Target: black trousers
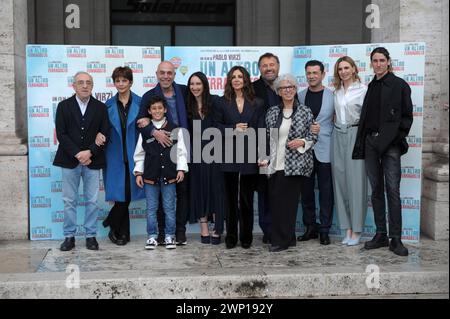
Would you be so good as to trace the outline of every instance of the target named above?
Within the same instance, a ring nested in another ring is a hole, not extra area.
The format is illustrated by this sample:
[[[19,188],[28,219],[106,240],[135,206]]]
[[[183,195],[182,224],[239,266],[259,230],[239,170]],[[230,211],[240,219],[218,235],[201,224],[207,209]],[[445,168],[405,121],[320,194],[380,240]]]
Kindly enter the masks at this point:
[[[332,178],[331,163],[323,163],[317,160],[314,154],[314,169],[312,175],[309,177],[304,177],[304,182],[302,183],[301,198],[303,213],[303,224],[308,228],[312,227],[313,229],[322,233],[328,233],[330,228],[331,228],[333,216],[333,205],[334,203]],[[319,215],[320,221],[320,225],[317,224],[316,219],[316,209],[315,186],[316,175],[318,183],[320,212]]]
[[[301,186],[305,177],[301,176],[285,176],[285,171],[278,171],[269,178],[269,200],[270,210],[272,213],[272,229],[271,242],[272,246],[288,247],[296,245],[296,235],[295,233],[297,213],[301,190]]]
[[[238,239],[245,244],[251,244],[253,238],[252,234],[253,230],[254,217],[253,204],[253,197],[256,185],[257,175],[242,175],[237,172],[224,172],[225,192],[225,197],[228,203],[228,208],[226,211],[226,240],[232,242],[236,243]],[[238,225],[239,227],[239,238],[238,235]]]
[[[177,200],[176,211],[176,237],[177,241],[186,241],[186,224],[188,220],[189,202],[189,174],[185,173],[184,180],[176,185]],[[160,205],[157,213],[158,229],[159,237],[164,239],[165,235],[165,217],[164,212],[162,206],[162,198],[160,198]]]
[[[105,225],[109,225],[111,229],[117,237],[123,236],[130,237],[130,229],[129,206],[131,199],[130,174],[128,164],[124,163],[125,177],[125,202],[121,202],[115,201],[115,203],[104,222]]]
[[[367,135],[366,139],[365,156],[365,161],[367,174],[372,190],[371,196],[377,233],[387,233],[386,218],[385,187],[386,185],[386,194],[388,207],[389,225],[389,237],[401,237],[402,227],[402,221],[400,192],[401,170],[401,155],[400,148],[395,145],[391,146],[384,154],[380,155],[376,149],[379,137]]]

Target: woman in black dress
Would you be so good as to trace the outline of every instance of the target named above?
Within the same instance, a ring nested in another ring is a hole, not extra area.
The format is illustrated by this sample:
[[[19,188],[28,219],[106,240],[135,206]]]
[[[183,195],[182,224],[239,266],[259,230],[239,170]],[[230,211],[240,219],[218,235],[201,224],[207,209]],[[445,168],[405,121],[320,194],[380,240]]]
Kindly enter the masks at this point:
[[[213,114],[218,97],[210,94],[209,84],[206,76],[200,72],[196,72],[189,77],[188,85],[187,105],[191,143],[190,179],[191,209],[191,213],[196,219],[200,221],[201,233],[201,242],[205,244],[211,243],[215,245],[220,244],[223,229],[224,209],[224,204],[223,174],[220,170],[219,164],[204,158],[203,153],[204,147],[211,141],[202,139],[203,133],[208,129],[214,128]],[[208,224],[209,219],[214,221],[214,228],[212,234],[210,234]],[[208,152],[204,155],[213,156]]]

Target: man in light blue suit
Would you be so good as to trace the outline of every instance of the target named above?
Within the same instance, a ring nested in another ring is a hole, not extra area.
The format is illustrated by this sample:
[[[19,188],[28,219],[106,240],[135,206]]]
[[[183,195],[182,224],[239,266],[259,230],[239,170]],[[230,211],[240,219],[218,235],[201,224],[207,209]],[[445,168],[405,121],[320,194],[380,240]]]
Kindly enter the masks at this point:
[[[317,143],[314,146],[313,152],[314,156],[314,170],[311,176],[303,183],[301,192],[302,196],[303,222],[306,227],[306,232],[302,235],[298,237],[298,241],[306,241],[320,236],[320,244],[325,245],[331,244],[328,233],[332,223],[333,203],[333,196],[332,175],[330,159],[331,144],[331,136],[333,128],[334,104],[333,92],[322,84],[325,75],[324,64],[316,60],[312,60],[306,63],[305,68],[308,83],[309,87],[299,93],[299,97],[301,104],[310,107],[316,121],[320,126],[320,131]],[[320,224],[316,223],[315,186],[316,175],[318,180],[320,213]]]

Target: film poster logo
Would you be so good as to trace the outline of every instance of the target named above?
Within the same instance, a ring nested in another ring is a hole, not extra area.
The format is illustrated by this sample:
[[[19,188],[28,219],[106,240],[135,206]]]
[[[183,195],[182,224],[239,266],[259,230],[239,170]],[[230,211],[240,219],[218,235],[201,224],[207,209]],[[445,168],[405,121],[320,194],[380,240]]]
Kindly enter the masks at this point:
[[[424,77],[423,75],[413,74],[408,74],[403,76],[404,80],[411,86],[423,86],[424,84]]]
[[[308,87],[307,77],[303,75],[301,76],[297,76],[297,82],[299,83],[299,87],[303,87],[302,88]]]
[[[71,88],[73,88],[74,80],[74,76],[69,76],[67,79],[67,86]]]
[[[358,72],[365,72],[367,69],[367,63],[364,61],[356,60],[355,63],[358,69]]]
[[[175,67],[177,69],[181,66],[182,62],[182,59],[179,57],[174,57],[170,59],[170,61]]]
[[[44,57],[48,57],[48,52],[47,48],[44,48],[40,46],[31,46],[27,48],[27,56],[30,57],[40,57],[38,58]]]
[[[408,136],[407,139],[407,141],[410,147],[413,148],[421,148],[422,146],[422,138],[420,137],[412,136]]]
[[[36,178],[47,178],[51,176],[51,171],[49,167],[39,166],[35,166],[30,168],[30,173],[31,177]]]
[[[136,62],[127,62],[126,61],[125,66],[127,66],[131,69],[133,73],[142,74],[143,72],[143,64]]]
[[[421,106],[413,105],[413,116],[416,117],[422,117],[423,115],[423,107]]]
[[[68,71],[68,64],[60,61],[53,61],[48,63],[48,72],[51,73],[67,73]]]
[[[97,61],[87,62],[87,72],[90,73],[106,73],[106,64]]]
[[[58,193],[62,192],[62,181],[52,181],[51,184],[51,192],[54,193]]]
[[[143,78],[143,87],[148,88],[154,88],[158,84],[158,80],[157,80],[156,76],[148,76]]]
[[[110,48],[105,48],[105,58],[113,58],[111,59],[118,58],[124,58],[124,49],[116,47],[108,47]]]
[[[415,241],[419,240],[419,230],[411,228],[403,228],[402,233],[402,240],[408,240]]]
[[[329,48],[329,57],[338,58],[342,57],[347,55],[347,48],[340,46],[334,46]]]
[[[51,198],[50,198],[43,196],[33,196],[35,197],[31,197],[31,207],[34,208],[50,208],[51,206]]]
[[[415,56],[420,55],[424,55],[425,53],[425,46],[424,44],[414,43],[407,43],[409,44],[405,44],[404,51],[404,55],[413,55]]]
[[[406,197],[401,199],[401,203],[402,209],[407,209],[416,210],[420,209],[420,200],[415,198],[410,197]]]
[[[54,211],[51,213],[51,217],[52,223],[63,223],[64,221],[64,212],[63,210],[61,211]]]
[[[134,208],[130,209],[130,219],[146,219],[147,213],[146,215],[146,210],[142,208]]]
[[[394,72],[400,72],[404,71],[405,67],[405,62],[401,60],[396,59],[392,59],[391,62],[392,68]]]
[[[48,107],[40,106],[30,106],[28,110],[29,116],[29,118],[48,118],[49,116],[50,111]]]
[[[66,51],[66,54],[67,58],[86,58],[87,56],[87,50],[84,48],[77,46],[73,46],[75,47],[68,47]]]
[[[50,146],[50,138],[42,136],[31,136],[29,140],[29,146],[32,148],[49,148]]]
[[[59,103],[69,98],[70,97],[62,96],[53,96],[52,99],[52,103],[53,117],[53,121],[55,121],[56,117],[56,113]]]
[[[28,80],[28,87],[33,88],[39,88],[48,87],[48,78],[47,78],[40,76],[29,76],[27,80]]]
[[[113,79],[110,77],[106,77],[105,84],[107,88],[113,88],[115,87]]]
[[[52,231],[51,229],[44,226],[41,226],[37,227],[33,227],[31,230],[31,235],[32,239],[51,239],[52,237]]]
[[[408,167],[402,167],[401,172],[402,173],[401,176],[402,178],[411,179],[420,179],[421,175],[421,169],[410,166]]]
[[[143,48],[142,51],[142,58],[145,59],[160,59],[161,57],[161,51],[160,49],[150,48]]]
[[[376,48],[381,46],[378,44],[370,44],[372,45],[368,45],[366,48],[366,56],[370,56],[372,51]]]
[[[294,48],[294,57],[297,58],[311,58],[312,50],[309,48],[304,47]]]

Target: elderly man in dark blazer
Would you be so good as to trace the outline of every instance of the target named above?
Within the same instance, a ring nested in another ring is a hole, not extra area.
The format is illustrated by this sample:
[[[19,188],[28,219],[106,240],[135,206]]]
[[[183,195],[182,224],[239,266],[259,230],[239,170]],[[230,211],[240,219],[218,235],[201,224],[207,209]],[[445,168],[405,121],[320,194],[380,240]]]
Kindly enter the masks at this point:
[[[96,240],[98,207],[97,202],[99,187],[100,170],[106,166],[104,146],[98,146],[95,142],[97,134],[102,133],[108,140],[109,134],[109,120],[106,105],[92,97],[93,79],[87,72],[79,72],[75,75],[73,87],[76,95],[59,103],[56,114],[55,126],[59,144],[53,165],[62,167],[62,187],[65,217],[64,218],[64,232],[65,240],[60,247],[61,251],[69,251],[75,247],[75,235],[77,228],[77,216],[76,212],[80,179],[83,178],[84,196],[86,203],[85,222],[86,248],[92,250],[98,250],[98,244]]]
[[[393,253],[402,256],[408,256],[408,250],[401,242],[402,226],[402,220],[400,194],[401,168],[401,156],[407,152],[408,146],[406,139],[413,122],[413,107],[411,97],[411,89],[405,81],[392,73],[391,59],[388,51],[383,47],[378,47],[373,50],[370,57],[375,76],[368,86],[368,90],[364,100],[357,136],[353,152],[353,159],[365,159],[366,169],[372,190],[372,202],[376,227],[376,234],[372,240],[365,243],[365,249],[374,249],[388,246]],[[390,243],[387,234],[386,220],[385,184],[388,203],[389,231]]]

